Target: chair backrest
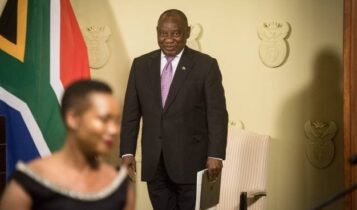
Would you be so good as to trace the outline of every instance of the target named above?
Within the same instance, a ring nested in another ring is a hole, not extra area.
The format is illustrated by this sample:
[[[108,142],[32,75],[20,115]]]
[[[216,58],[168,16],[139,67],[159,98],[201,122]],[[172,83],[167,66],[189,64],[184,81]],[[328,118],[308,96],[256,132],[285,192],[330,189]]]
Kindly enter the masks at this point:
[[[240,128],[230,128],[228,135],[227,150],[222,172],[220,201],[217,207],[218,210],[239,210],[239,200],[241,192],[248,192],[262,191],[266,192],[267,171],[268,155],[268,150],[270,138],[269,136],[259,134],[239,129]],[[263,197],[248,206],[248,210],[264,210],[266,205],[266,198]]]

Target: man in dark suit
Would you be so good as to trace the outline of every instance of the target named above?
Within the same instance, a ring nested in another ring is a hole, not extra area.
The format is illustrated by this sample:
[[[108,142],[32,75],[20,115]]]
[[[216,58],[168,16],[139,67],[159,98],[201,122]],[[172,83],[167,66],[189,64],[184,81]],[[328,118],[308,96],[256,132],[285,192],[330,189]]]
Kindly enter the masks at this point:
[[[133,61],[126,92],[122,122],[120,153],[122,164],[126,165],[134,173],[136,169],[135,162],[135,155],[140,121],[142,117],[142,180],[147,182],[150,199],[155,210],[169,210],[178,209],[187,210],[194,209],[196,196],[196,176],[198,171],[207,167],[209,179],[215,180],[223,168],[222,161],[225,157],[228,117],[221,74],[216,59],[204,54],[186,47],[186,42],[190,34],[190,28],[185,14],[178,10],[172,9],[164,12],[159,18],[157,28],[157,38],[160,49],[149,53],[137,58]]]

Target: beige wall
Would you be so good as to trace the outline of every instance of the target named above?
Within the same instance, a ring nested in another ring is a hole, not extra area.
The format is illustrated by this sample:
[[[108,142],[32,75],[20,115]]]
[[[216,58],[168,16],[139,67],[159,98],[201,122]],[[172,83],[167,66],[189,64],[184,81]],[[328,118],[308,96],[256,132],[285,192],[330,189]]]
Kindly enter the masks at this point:
[[[150,1],[140,0],[71,0],[81,26],[100,25],[108,25],[113,32],[108,42],[111,52],[110,60],[103,68],[91,71],[93,78],[99,78],[109,82],[114,87],[117,97],[122,100],[131,63],[133,58],[149,51],[157,49],[155,29],[158,16],[167,8],[177,8],[183,10],[189,18],[190,24],[201,23],[203,30],[200,41],[203,51],[218,59],[222,72],[230,120],[244,122],[245,129],[272,136],[272,140],[269,163],[268,194],[268,210],[295,210],[308,209],[326,199],[343,188],[342,93],[341,89],[342,71],[342,58],[343,0],[270,0],[266,1],[252,0],[198,0],[194,1],[184,0],[154,0]],[[338,126],[338,133],[334,140],[336,153],[331,165],[323,169],[318,169],[312,166],[306,157],[304,126],[306,120],[335,121]],[[289,57],[282,66],[272,69],[263,65],[259,58],[258,51],[260,40],[256,34],[261,22],[288,21],[291,27],[291,33],[287,40],[289,45]],[[150,209],[144,184],[138,184],[138,209]],[[342,201],[330,207],[330,209],[342,209]],[[111,158],[115,162],[117,154],[115,150]]]

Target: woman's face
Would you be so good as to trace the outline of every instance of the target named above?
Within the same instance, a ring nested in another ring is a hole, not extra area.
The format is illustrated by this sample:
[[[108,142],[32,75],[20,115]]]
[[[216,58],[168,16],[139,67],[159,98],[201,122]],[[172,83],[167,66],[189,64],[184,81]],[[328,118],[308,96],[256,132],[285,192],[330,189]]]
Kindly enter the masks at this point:
[[[85,154],[90,155],[101,155],[108,154],[112,148],[115,142],[119,139],[121,114],[119,110],[118,104],[115,100],[115,98],[110,94],[96,92],[89,94],[88,99],[90,104],[89,108],[84,111],[78,118],[78,122],[77,127],[75,134],[78,144],[80,148]]]

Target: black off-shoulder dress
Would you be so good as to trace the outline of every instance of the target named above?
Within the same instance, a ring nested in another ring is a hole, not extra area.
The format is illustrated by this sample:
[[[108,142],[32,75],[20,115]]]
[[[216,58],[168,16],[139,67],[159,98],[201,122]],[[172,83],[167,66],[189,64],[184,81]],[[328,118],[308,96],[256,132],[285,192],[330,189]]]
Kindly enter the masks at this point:
[[[26,192],[30,195],[33,203],[31,210],[121,210],[124,208],[126,201],[128,184],[129,180],[126,169],[122,168],[118,173],[118,174],[111,184],[111,185],[98,192],[90,193],[86,193],[76,192],[59,186],[41,177],[30,169],[23,163],[21,162],[17,164],[16,169],[11,178],[21,185]],[[62,176],[66,176],[65,171]]]

